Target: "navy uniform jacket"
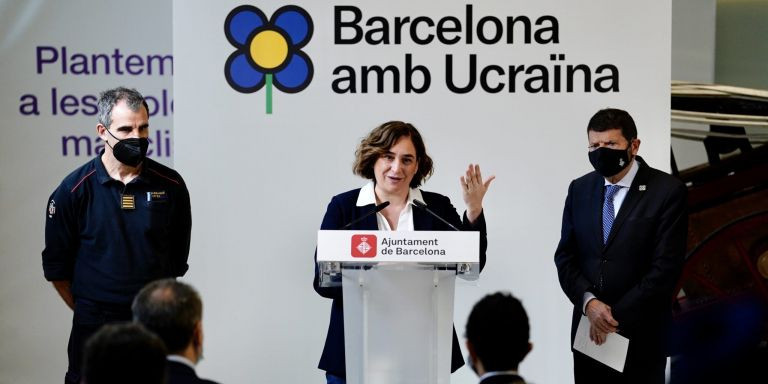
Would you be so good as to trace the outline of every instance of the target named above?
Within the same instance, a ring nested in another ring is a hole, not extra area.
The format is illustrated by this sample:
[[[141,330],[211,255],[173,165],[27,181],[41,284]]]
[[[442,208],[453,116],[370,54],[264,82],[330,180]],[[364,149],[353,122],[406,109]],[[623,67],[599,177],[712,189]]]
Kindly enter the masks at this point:
[[[73,296],[98,302],[123,304],[130,303],[137,292],[149,281],[160,278],[181,276],[186,272],[190,241],[191,221],[189,194],[181,176],[175,171],[148,158],[144,160],[140,175],[126,185],[110,177],[99,155],[68,175],[50,197],[46,213],[45,248],[42,253],[43,269],[47,280],[70,280]],[[122,205],[124,195],[133,200],[133,204]]]
[[[323,352],[318,367],[335,376],[345,377],[344,330],[342,287],[320,287],[317,266],[315,262],[314,288],[321,296],[333,299],[330,322]],[[480,232],[480,262],[481,270],[485,264],[487,243],[485,218],[482,213],[471,227],[465,213],[462,221],[448,198],[439,194],[422,191],[423,200],[431,210],[458,228],[465,230],[475,230]],[[374,208],[374,204],[358,207],[356,204],[360,189],[355,189],[333,197],[327,208],[321,227],[324,230],[334,230],[339,229],[348,223],[371,212]],[[422,210],[413,208],[414,230],[420,230],[451,231],[451,228]],[[456,334],[454,329],[453,335],[452,372],[463,366],[464,362]],[[378,230],[378,225],[376,215],[371,215],[353,226],[350,230]]]
[[[602,239],[602,210],[605,179],[595,171],[573,181],[570,185],[563,213],[561,238],[554,257],[562,289],[573,304],[571,346],[582,312],[584,292],[590,291],[599,299],[611,307],[613,316],[619,324],[619,333],[630,339],[627,367],[631,364],[632,356],[663,356],[665,329],[671,316],[671,307],[673,290],[681,273],[685,258],[687,233],[686,187],[680,180],[648,166],[639,156],[639,169],[619,210],[605,246]]]

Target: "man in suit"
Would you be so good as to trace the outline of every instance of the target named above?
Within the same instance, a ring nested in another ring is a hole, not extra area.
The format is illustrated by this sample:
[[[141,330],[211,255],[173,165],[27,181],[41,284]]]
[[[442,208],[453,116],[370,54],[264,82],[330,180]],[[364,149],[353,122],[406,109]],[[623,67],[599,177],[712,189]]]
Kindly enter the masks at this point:
[[[672,292],[681,272],[685,257],[687,229],[686,186],[674,177],[650,167],[637,155],[640,144],[634,120],[625,110],[603,109],[594,115],[588,123],[589,159],[595,170],[571,182],[565,204],[562,222],[561,238],[554,257],[562,289],[573,304],[571,346],[583,314],[588,318],[590,339],[600,346],[609,334],[617,332],[630,340],[624,372],[620,373],[574,350],[574,374],[576,383],[663,383],[666,362],[665,335],[671,315]]]
[[[198,293],[190,286],[172,279],[163,279],[149,283],[138,293],[132,304],[132,309],[134,320],[157,334],[164,342],[168,351],[168,384],[217,384],[212,381],[199,378],[196,373],[195,366],[203,356],[202,302]]]
[[[81,383],[86,384],[166,384],[166,350],[162,341],[154,334],[138,324],[128,323],[111,323],[102,327],[87,340],[84,350]]]
[[[480,384],[525,384],[524,380],[518,373],[518,365],[532,349],[532,345],[529,340],[529,323],[527,314],[520,301],[508,293],[498,292],[486,296],[474,305],[466,324],[465,334],[467,338],[466,345],[469,352],[470,366],[480,378]]]

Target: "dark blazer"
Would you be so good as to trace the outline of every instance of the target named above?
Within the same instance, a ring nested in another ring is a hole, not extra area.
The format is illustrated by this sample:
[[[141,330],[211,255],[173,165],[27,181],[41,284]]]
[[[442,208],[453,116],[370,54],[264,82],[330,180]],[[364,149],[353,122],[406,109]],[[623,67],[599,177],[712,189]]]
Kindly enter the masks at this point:
[[[339,377],[345,377],[344,331],[342,287],[320,287],[317,263],[315,263],[315,273],[313,285],[316,292],[324,297],[333,299],[329,326],[325,344],[318,368]],[[338,229],[358,218],[371,212],[374,208],[373,204],[357,207],[356,204],[360,189],[355,189],[333,197],[327,208],[321,227],[324,231]],[[482,270],[486,260],[487,238],[484,216],[482,212],[473,227],[470,225],[465,213],[463,219],[460,219],[455,209],[447,197],[434,193],[422,191],[423,200],[431,210],[458,228],[465,230],[475,230],[480,232],[480,265]],[[451,228],[422,210],[414,208],[413,212],[414,230],[451,231]],[[462,356],[455,330],[453,334],[452,373],[465,364]],[[376,215],[370,215],[365,219],[354,225],[350,230],[378,230],[378,225]]]
[[[199,378],[194,369],[182,363],[170,360],[167,362],[168,384],[217,384],[216,382],[209,380]]]
[[[526,384],[522,377],[512,374],[503,374],[499,375],[492,376],[480,381],[479,384]]]
[[[611,307],[613,317],[619,322],[619,333],[630,339],[627,368],[634,356],[664,356],[664,344],[665,329],[671,316],[672,292],[681,272],[685,257],[687,232],[686,187],[681,181],[649,166],[637,156],[639,169],[619,210],[605,246],[602,240],[602,209],[605,179],[595,171],[571,182],[563,211],[561,238],[554,257],[562,289],[573,304],[571,342],[574,337],[582,311],[584,293],[590,291],[599,299]]]

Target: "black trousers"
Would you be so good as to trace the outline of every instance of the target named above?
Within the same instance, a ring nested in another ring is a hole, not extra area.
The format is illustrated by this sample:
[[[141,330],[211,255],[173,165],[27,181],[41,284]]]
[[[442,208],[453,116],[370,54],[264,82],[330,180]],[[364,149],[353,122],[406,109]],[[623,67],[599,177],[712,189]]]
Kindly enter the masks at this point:
[[[101,303],[79,298],[76,298],[71,331],[67,350],[69,361],[68,370],[65,376],[65,384],[79,384],[81,379],[81,372],[83,360],[83,354],[86,341],[92,335],[102,326],[109,323],[128,321],[132,319],[130,304]]]

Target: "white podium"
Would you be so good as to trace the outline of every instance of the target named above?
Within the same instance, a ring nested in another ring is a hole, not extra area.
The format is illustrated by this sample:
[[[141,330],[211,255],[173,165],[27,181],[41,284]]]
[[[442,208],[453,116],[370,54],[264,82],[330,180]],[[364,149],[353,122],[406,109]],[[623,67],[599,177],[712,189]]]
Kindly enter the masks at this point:
[[[342,286],[344,299],[344,328],[347,384],[449,384],[451,371],[453,302],[456,276],[475,281],[479,275],[479,232],[411,231],[360,231],[320,230],[318,234],[317,260],[321,286]]]

